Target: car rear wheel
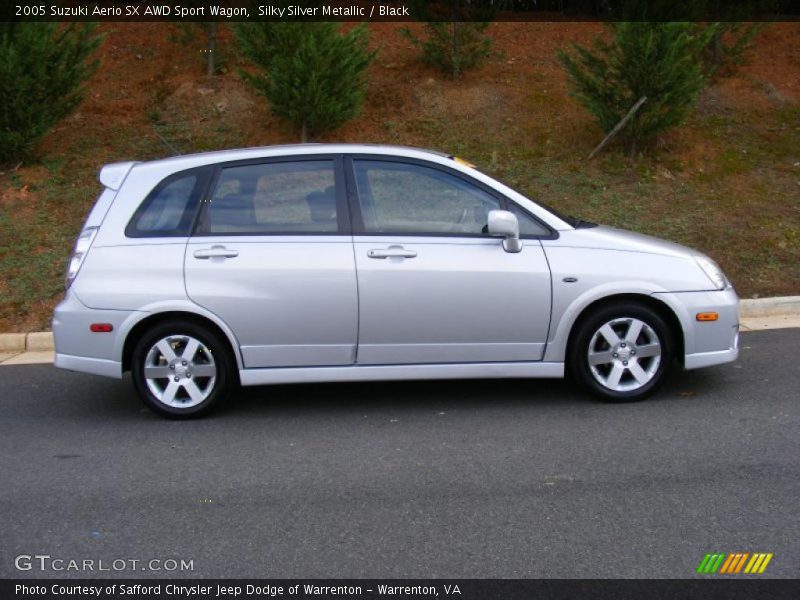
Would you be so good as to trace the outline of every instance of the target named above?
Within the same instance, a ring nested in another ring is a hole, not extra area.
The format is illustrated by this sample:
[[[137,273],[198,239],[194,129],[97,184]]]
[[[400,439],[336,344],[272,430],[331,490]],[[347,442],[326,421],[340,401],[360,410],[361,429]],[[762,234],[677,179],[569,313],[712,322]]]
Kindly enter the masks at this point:
[[[190,418],[204,415],[231,393],[233,381],[233,363],[225,343],[219,336],[203,327],[191,322],[173,322],[156,326],[140,339],[133,352],[132,375],[135,388],[146,405],[159,414],[173,418]]]
[[[570,350],[569,363],[570,371],[581,386],[604,400],[612,402],[626,402],[640,400],[652,394],[663,382],[670,368],[674,355],[673,346],[669,328],[661,316],[654,310],[644,305],[629,303],[600,308],[580,323]]]

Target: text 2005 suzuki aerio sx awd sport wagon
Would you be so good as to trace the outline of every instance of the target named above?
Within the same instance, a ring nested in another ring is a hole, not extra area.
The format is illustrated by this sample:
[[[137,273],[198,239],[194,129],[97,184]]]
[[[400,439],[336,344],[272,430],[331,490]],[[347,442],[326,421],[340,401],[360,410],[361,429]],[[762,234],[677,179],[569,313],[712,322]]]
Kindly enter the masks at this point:
[[[716,263],[699,252],[657,239],[560,216],[449,155],[407,148],[363,145],[301,145],[216,152],[149,162],[127,162],[104,166],[99,177],[104,188],[79,235],[68,269],[66,296],[54,312],[57,367],[119,378],[130,370],[136,390],[152,409],[167,416],[184,417],[205,413],[239,385],[407,379],[560,377],[567,373],[584,388],[610,401],[634,401],[654,392],[674,364],[692,369],[734,361],[738,353],[738,297]]]

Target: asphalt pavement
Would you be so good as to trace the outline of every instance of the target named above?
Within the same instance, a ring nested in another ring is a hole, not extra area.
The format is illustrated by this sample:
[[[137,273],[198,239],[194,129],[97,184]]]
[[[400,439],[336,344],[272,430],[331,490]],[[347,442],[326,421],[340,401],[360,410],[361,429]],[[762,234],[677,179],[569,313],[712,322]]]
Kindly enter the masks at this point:
[[[708,552],[774,552],[763,577],[800,577],[800,408],[799,329],[743,333],[741,359],[733,365],[677,374],[656,397],[627,406],[598,403],[562,381],[474,381],[304,385],[250,388],[208,419],[185,422],[166,421],[143,409],[127,379],[120,381],[61,371],[49,365],[2,366],[0,381],[0,577],[293,577],[446,578],[610,577],[689,578]],[[70,561],[85,561],[126,567],[118,572],[69,571]],[[18,556],[48,555],[48,567],[17,571]],[[169,560],[191,561],[192,571],[165,572]],[[154,558],[161,571],[142,570]]]

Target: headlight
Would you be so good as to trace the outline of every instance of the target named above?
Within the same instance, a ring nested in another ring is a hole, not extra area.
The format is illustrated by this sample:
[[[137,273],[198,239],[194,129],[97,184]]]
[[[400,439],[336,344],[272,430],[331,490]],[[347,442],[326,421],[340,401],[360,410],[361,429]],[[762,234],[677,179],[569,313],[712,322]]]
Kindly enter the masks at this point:
[[[74,250],[68,264],[65,285],[68,289],[77,274],[94,239],[98,229],[97,227],[86,227],[80,234],[76,242]]]
[[[720,290],[724,289],[730,284],[718,265],[708,257],[700,255],[693,258],[714,285]]]

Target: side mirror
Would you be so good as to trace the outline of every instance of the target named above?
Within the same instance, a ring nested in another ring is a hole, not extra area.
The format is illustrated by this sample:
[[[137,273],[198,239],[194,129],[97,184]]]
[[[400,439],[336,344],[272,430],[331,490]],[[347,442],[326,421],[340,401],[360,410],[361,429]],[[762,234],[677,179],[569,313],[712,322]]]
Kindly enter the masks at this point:
[[[505,238],[503,241],[503,247],[506,252],[513,253],[517,253],[522,250],[523,244],[519,237],[519,225],[517,217],[511,212],[503,210],[491,210],[488,214],[488,233],[493,236],[501,236]]]

